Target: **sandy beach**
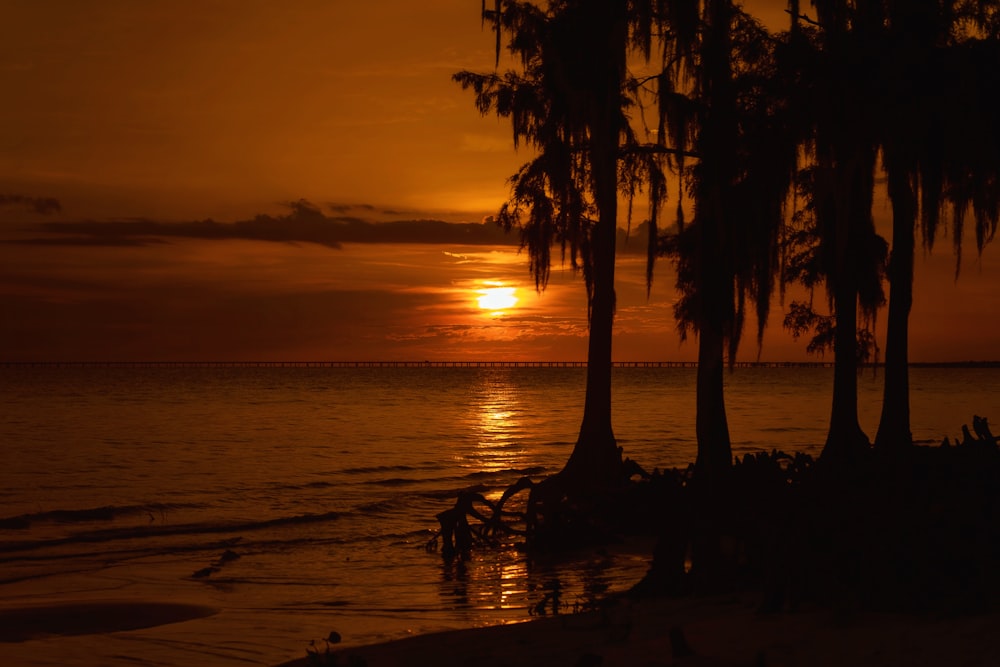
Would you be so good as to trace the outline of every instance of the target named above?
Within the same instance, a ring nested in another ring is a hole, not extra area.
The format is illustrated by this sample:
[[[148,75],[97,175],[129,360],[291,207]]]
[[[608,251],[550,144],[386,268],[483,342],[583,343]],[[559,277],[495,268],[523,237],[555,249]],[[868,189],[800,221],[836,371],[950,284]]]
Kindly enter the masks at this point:
[[[535,666],[598,667],[710,666],[727,667],[892,667],[995,666],[1000,656],[1000,614],[962,615],[886,613],[808,608],[792,612],[758,613],[754,596],[731,596],[619,601],[603,610],[544,617],[517,623],[425,634],[371,645],[358,645],[347,635],[326,654],[324,641],[318,641],[321,660],[309,659],[303,645],[301,657],[282,663],[279,667],[309,667],[317,665],[384,667],[531,667]],[[210,607],[195,604],[129,601],[38,606],[0,611],[0,654],[16,660],[5,664],[58,664],[58,653],[7,651],[8,646],[59,648],[53,640],[89,635],[91,640],[126,638],[135,631],[158,626],[197,642],[195,622],[216,612]],[[174,656],[159,655],[151,644],[147,664],[171,665]],[[88,663],[84,655],[76,655],[74,664],[99,664],[101,659]],[[261,661],[245,654],[246,664],[269,664]],[[289,647],[291,655],[300,649]]]
[[[573,667],[634,667],[667,665],[753,667],[853,667],[988,666],[1000,661],[1000,614],[953,617],[808,609],[795,612],[757,613],[753,600],[730,597],[619,602],[607,610],[543,618],[516,624],[423,635],[375,645],[336,648],[326,664],[377,667],[427,666],[442,667],[527,667],[549,665]],[[281,667],[305,667],[312,664],[305,656]],[[690,650],[674,652],[672,636],[678,645],[684,640]]]

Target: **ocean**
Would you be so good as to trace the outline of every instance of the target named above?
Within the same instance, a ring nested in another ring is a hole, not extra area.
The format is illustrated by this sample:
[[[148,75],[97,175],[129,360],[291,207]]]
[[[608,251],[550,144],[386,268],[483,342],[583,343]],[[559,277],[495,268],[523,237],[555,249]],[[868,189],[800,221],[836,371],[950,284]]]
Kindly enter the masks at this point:
[[[649,567],[649,544],[627,543],[602,551],[529,561],[515,549],[476,553],[468,563],[448,563],[425,546],[438,526],[434,515],[452,505],[458,491],[475,487],[491,498],[525,474],[537,480],[560,469],[572,449],[582,414],[585,369],[577,367],[375,367],[7,366],[0,369],[0,603],[3,608],[87,601],[188,602],[211,606],[219,612],[204,618],[128,632],[0,642],[0,664],[39,665],[270,665],[304,655],[309,642],[336,630],[348,644],[366,643],[438,630],[529,620],[529,609],[558,585],[565,610],[636,583]],[[773,449],[819,454],[828,423],[833,369],[822,367],[738,368],[727,376],[727,410],[735,455]],[[645,468],[685,467],[694,460],[694,368],[615,368],[613,422],[623,452]],[[955,438],[975,414],[1000,421],[1000,368],[917,367],[911,370],[913,436],[925,444]],[[863,428],[873,437],[881,405],[882,375],[869,369],[861,374],[859,406]]]

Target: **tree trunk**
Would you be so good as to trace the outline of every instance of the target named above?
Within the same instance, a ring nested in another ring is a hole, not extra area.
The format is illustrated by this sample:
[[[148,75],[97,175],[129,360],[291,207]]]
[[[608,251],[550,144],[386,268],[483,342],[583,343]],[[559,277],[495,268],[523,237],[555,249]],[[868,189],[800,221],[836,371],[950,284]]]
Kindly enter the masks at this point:
[[[859,294],[859,280],[867,254],[862,250],[866,235],[870,230],[864,220],[870,220],[870,198],[865,193],[868,181],[866,169],[871,173],[873,157],[859,145],[849,148],[836,160],[833,174],[836,197],[833,223],[835,227],[832,242],[834,274],[833,299],[835,320],[834,343],[835,367],[830,427],[821,458],[829,463],[850,465],[871,445],[859,422],[857,406],[858,378],[858,343],[857,338]]]
[[[723,373],[726,328],[732,326],[733,291],[732,262],[729,255],[732,235],[727,231],[734,222],[727,207],[736,177],[735,152],[738,140],[731,58],[731,34],[732,0],[711,0],[706,9],[707,26],[703,48],[703,94],[707,101],[698,140],[701,162],[699,166],[696,207],[697,243],[696,278],[699,349],[696,396],[697,474],[712,495],[724,491],[724,480],[731,466],[731,445],[725,410]]]
[[[621,117],[620,100],[625,68],[624,63],[627,29],[623,3],[596,1],[589,6],[594,26],[599,26],[606,42],[593,46],[603,50],[602,67],[594,75],[590,140],[595,199],[598,209],[598,220],[592,232],[590,242],[593,276],[593,290],[590,307],[587,378],[584,414],[577,443],[560,476],[569,492],[592,493],[615,483],[621,479],[622,459],[612,430],[612,336],[615,307],[615,258],[617,231],[619,126]]]
[[[834,349],[835,361],[832,406],[829,430],[821,459],[836,463],[849,463],[857,458],[861,451],[869,446],[869,442],[859,423],[857,407],[858,375],[857,356],[857,291],[850,280],[840,280],[834,298],[836,321],[834,336]]]
[[[893,211],[893,234],[892,251],[888,272],[890,285],[885,362],[885,379],[882,410],[874,446],[879,450],[888,453],[895,453],[911,445],[908,363],[908,321],[912,304],[916,212],[917,213],[916,195],[908,174],[892,161],[892,152],[887,150],[886,157],[889,174],[889,190]]]
[[[571,486],[592,490],[605,487],[618,477],[621,466],[621,455],[612,430],[612,334],[615,302],[614,279],[615,219],[600,221],[596,230],[601,239],[595,239],[594,274],[594,290],[591,307],[584,413],[578,440],[564,469],[565,476],[572,480]]]
[[[725,489],[725,481],[732,464],[731,444],[725,408],[724,389],[724,339],[721,332],[712,328],[704,328],[699,335],[699,349],[696,394],[696,420],[697,454],[695,469],[699,479],[710,492]]]

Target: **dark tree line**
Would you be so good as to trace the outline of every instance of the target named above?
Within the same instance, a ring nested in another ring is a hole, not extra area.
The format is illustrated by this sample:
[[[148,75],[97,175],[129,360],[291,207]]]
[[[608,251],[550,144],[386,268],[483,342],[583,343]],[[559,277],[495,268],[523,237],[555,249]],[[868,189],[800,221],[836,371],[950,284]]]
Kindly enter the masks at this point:
[[[665,256],[675,265],[680,296],[674,311],[681,334],[698,337],[697,454],[690,483],[702,516],[711,525],[722,524],[736,487],[723,388],[726,364],[734,362],[749,312],[754,315],[759,348],[775,293],[794,281],[825,293],[826,313],[815,303],[792,303],[784,323],[798,335],[809,331],[811,350],[833,349],[835,366],[828,437],[817,465],[835,477],[852,476],[873,453],[895,461],[911,452],[907,344],[917,235],[930,250],[943,222],[949,222],[958,259],[967,219],[973,222],[978,251],[994,236],[1000,212],[1000,113],[995,105],[1000,83],[1000,0],[836,0],[790,1],[788,30],[772,34],[733,0],[556,0],[546,3],[483,0],[483,20],[495,32],[498,70],[490,73],[459,72],[454,79],[475,94],[478,111],[511,119],[514,145],[526,143],[535,156],[510,180],[512,194],[497,218],[503,227],[519,232],[538,289],[545,289],[555,247],[585,278],[590,326],[586,396],[579,438],[563,471],[531,488],[541,516],[558,504],[578,503],[624,483],[630,473],[613,436],[611,408],[611,371],[616,239],[620,208],[638,198],[649,202],[648,280],[653,281],[655,260]],[[858,365],[872,353],[871,322],[888,301],[884,406],[874,446],[858,422]],[[877,182],[885,181],[892,214],[892,246],[876,233],[873,210]],[[695,558],[710,564],[721,548],[716,539],[694,542]],[[671,177],[677,184],[674,222],[663,224]],[[513,70],[498,71],[504,46],[517,61]]]
[[[974,220],[978,250],[994,235],[1000,206],[998,114],[992,100],[998,88],[998,5],[995,1],[946,0],[879,1],[817,0],[808,8],[789,2],[790,29],[772,35],[732,0],[564,0],[544,5],[497,0],[482,13],[496,34],[498,64],[504,44],[520,60],[521,70],[456,74],[456,81],[475,92],[478,110],[511,118],[515,146],[526,142],[537,155],[511,179],[511,198],[500,212],[499,223],[520,233],[538,289],[545,288],[555,246],[583,273],[589,298],[591,336],[587,398],[580,440],[568,466],[583,477],[612,472],[617,461],[610,415],[611,330],[614,312],[614,252],[620,199],[644,192],[650,204],[650,281],[656,251],[669,255],[677,266],[681,300],[675,309],[682,335],[690,331],[699,337],[698,466],[706,478],[725,473],[731,459],[722,388],[722,368],[736,357],[749,302],[754,305],[760,341],[776,286],[784,278],[825,285],[830,311],[826,333],[836,358],[833,405],[825,457],[847,457],[870,444],[857,421],[858,330],[884,305],[883,277],[888,269],[890,288],[886,402],[877,442],[889,449],[909,444],[906,327],[911,302],[915,229],[919,224],[927,248],[934,242],[943,212],[949,212],[957,252],[969,212]],[[875,231],[872,212],[876,180],[885,177],[893,215],[893,254]],[[665,234],[658,223],[666,199],[668,170],[681,180],[675,226]],[[655,107],[657,129],[642,139],[635,128],[638,108]],[[632,76],[628,64],[657,62],[652,76]],[[690,197],[694,220],[684,221],[682,198]],[[782,245],[793,237],[799,243],[795,254]]]

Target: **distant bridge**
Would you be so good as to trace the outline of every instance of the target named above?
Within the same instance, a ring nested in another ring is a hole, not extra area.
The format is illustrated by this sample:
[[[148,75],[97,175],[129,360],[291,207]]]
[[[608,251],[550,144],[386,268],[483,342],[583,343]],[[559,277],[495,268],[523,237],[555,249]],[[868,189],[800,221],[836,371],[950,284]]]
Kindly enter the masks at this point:
[[[0,368],[19,367],[99,367],[122,368],[587,368],[586,361],[537,361],[485,360],[427,360],[423,361],[403,360],[357,361],[180,361],[0,361]],[[619,361],[612,364],[616,368],[697,368],[697,361]],[[810,362],[738,362],[733,365],[737,368],[772,368],[833,367],[833,362],[827,361]]]
[[[148,361],[0,361],[0,368],[33,367],[55,367],[158,368],[587,368],[586,361],[449,360],[311,361]],[[834,361],[741,361],[734,364],[734,368],[833,368]],[[614,368],[697,368],[697,361],[617,361],[612,364]],[[1000,361],[964,361],[960,362],[911,362],[910,367],[1000,368]]]

